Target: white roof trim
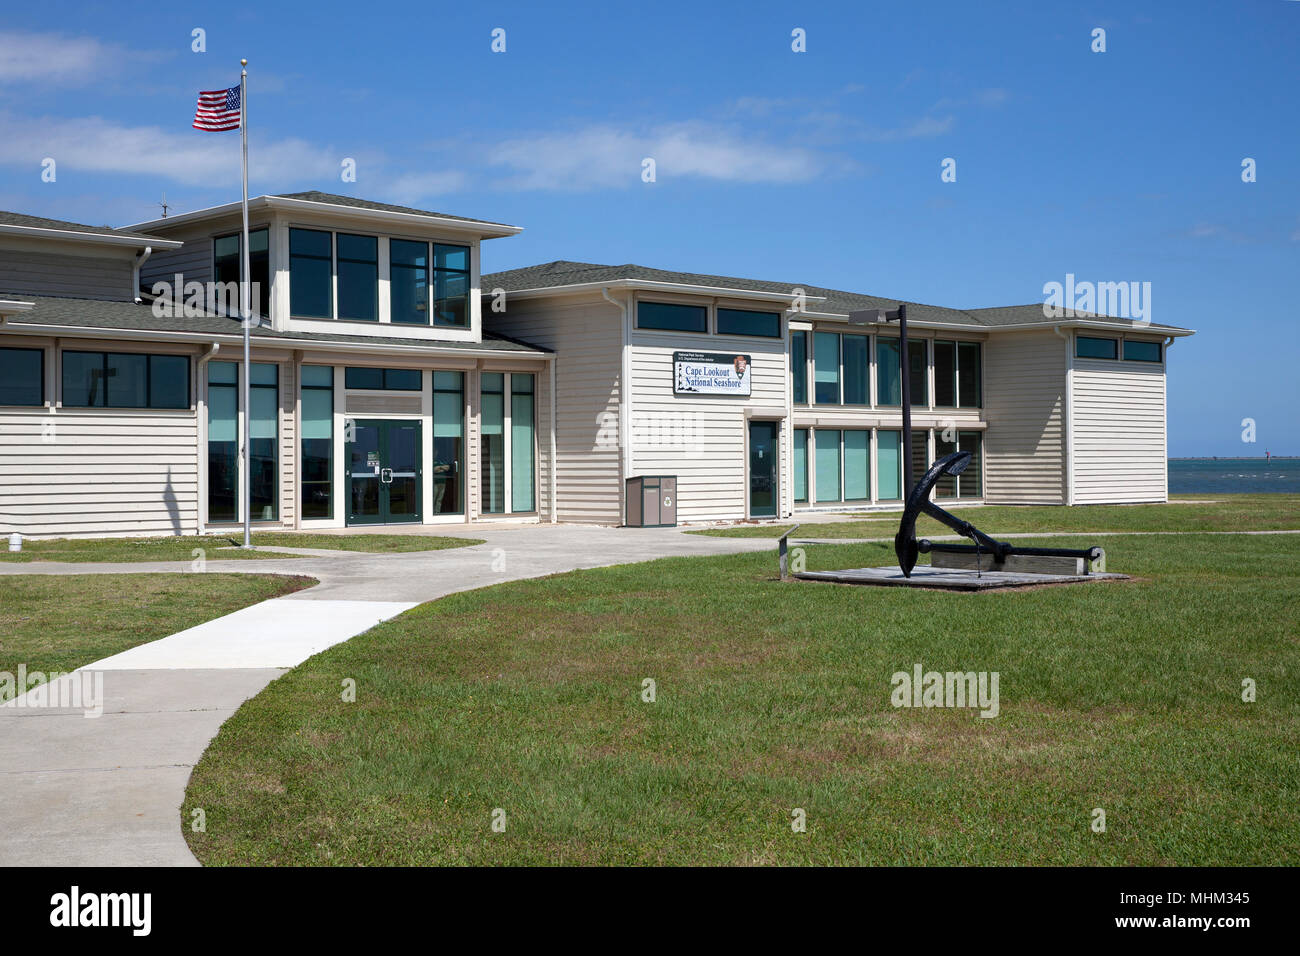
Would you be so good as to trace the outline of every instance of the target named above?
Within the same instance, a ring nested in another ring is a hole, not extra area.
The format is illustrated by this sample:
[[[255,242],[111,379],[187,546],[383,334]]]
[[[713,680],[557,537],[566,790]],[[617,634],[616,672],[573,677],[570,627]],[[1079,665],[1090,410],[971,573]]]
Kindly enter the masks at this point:
[[[518,296],[540,297],[589,292],[598,292],[603,289],[635,290],[707,295],[718,297],[753,299],[766,302],[785,303],[796,298],[795,293],[777,293],[655,280],[631,279],[615,279],[613,280],[586,282],[550,287],[506,291],[506,300]],[[806,301],[824,301],[826,297],[804,296]],[[481,288],[481,294],[488,297],[493,293],[491,289]],[[480,286],[486,286],[487,282],[481,282]]]
[[[162,249],[173,249],[182,247],[183,242],[152,237],[141,237],[85,232],[77,230],[7,224],[0,224],[0,235],[14,235],[53,239],[70,240],[128,246],[135,248],[151,247]]]

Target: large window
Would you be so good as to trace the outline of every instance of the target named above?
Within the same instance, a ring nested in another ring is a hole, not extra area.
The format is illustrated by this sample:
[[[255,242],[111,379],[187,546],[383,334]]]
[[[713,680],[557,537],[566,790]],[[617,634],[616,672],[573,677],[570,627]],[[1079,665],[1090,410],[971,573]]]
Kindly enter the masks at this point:
[[[534,375],[514,373],[510,375],[511,409],[510,425],[511,439],[511,512],[532,512],[536,510],[535,482],[535,426]]]
[[[302,430],[301,451],[301,505],[303,518],[332,518],[333,436],[333,385],[334,369],[327,366],[302,366],[301,399]]]
[[[869,351],[869,337],[864,335],[853,335],[847,334],[842,336],[843,405],[869,405],[870,362]]]
[[[637,326],[641,329],[666,330],[705,333],[707,329],[707,309],[703,306],[686,305],[652,302],[638,302],[637,307]]]
[[[481,425],[481,512],[486,513],[501,513],[505,511],[505,440],[504,429],[505,417],[504,374],[483,372],[480,377]]]
[[[781,334],[780,313],[723,308],[717,308],[717,333],[721,335],[734,335],[755,336],[779,338]]]
[[[928,406],[928,378],[927,345],[926,340],[909,339],[909,381],[910,401],[913,406]]]
[[[843,498],[845,502],[870,500],[870,432],[866,430],[844,430],[843,435]]]
[[[256,285],[256,297],[251,300],[250,304],[256,315],[264,317],[269,316],[269,301],[270,283],[268,229],[260,228],[249,232],[249,280]],[[241,263],[241,233],[218,237],[214,240],[214,265],[215,281],[223,283],[236,283],[240,281]]]
[[[402,324],[421,324],[426,325],[430,323],[429,299],[429,243],[392,239],[390,243],[390,294],[391,322]]]
[[[464,411],[463,373],[456,371],[434,371],[433,376],[433,514],[463,514]]]
[[[279,407],[278,366],[274,364],[252,363],[250,375],[250,479],[251,517],[253,521],[275,521],[278,516],[278,412]]]
[[[290,256],[290,311],[293,316],[328,319],[333,317],[332,269],[332,237],[330,232],[291,228],[289,232]]]
[[[1123,358],[1127,361],[1134,361],[1158,363],[1161,361],[1161,343],[1157,342],[1130,340],[1126,338],[1123,343]]]
[[[795,428],[794,433],[793,446],[793,494],[795,502],[808,502],[808,428]]]
[[[378,321],[378,242],[375,237],[340,233],[337,238],[338,304],[338,318],[343,320]]]
[[[977,342],[934,341],[935,403],[937,407],[979,407],[982,403],[981,345]]]
[[[877,435],[877,498],[882,501],[902,499],[902,463],[901,432],[896,430],[878,430]]]
[[[1083,358],[1108,359],[1116,359],[1118,354],[1118,340],[1111,338],[1102,338],[1082,336],[1076,336],[1076,357]]]
[[[899,338],[877,337],[876,348],[877,404],[885,406],[901,406],[901,379]]]
[[[840,447],[841,435],[838,430],[828,429],[816,429],[814,438],[815,452],[815,489],[818,502],[832,502],[840,500],[841,483],[840,464]]]
[[[0,348],[0,406],[44,406],[44,352],[40,349],[12,348]]]
[[[942,433],[935,431],[935,448],[936,460],[956,451],[971,451],[972,459],[965,471],[960,476],[944,476],[936,485],[936,496],[942,498],[979,498],[982,493],[982,433],[978,431],[958,431],[956,443],[944,439]]]
[[[834,333],[816,332],[814,336],[814,396],[816,404],[837,404],[841,403],[840,380],[840,336]]]
[[[470,249],[466,247],[434,243],[433,248],[434,286],[433,325],[446,327],[469,327]]]
[[[208,363],[207,422],[208,468],[208,522],[238,521],[238,437],[239,367],[237,363],[212,361]]]
[[[345,371],[345,387],[350,389],[411,391],[422,391],[422,372],[416,369],[371,368],[369,367],[347,367]]]
[[[807,404],[807,333],[803,331],[793,331],[790,335],[790,373],[792,377],[792,399],[795,404]]]
[[[88,407],[183,409],[190,407],[189,384],[189,358],[184,356],[64,351],[62,355],[62,404],[67,407]]]

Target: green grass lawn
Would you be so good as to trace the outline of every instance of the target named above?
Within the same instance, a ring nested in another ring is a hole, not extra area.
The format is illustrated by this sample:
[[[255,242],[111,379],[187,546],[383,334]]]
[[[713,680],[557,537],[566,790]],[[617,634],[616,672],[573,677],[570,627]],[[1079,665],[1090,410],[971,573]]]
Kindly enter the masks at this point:
[[[202,806],[208,832],[183,832],[205,864],[1300,864],[1300,537],[1099,537],[1114,568],[1139,580],[999,593],[961,594],[776,581],[772,553],[656,561],[505,584],[425,604],[313,658],[270,685],[229,720],[194,771],[181,817]],[[893,708],[891,674],[924,668],[1000,672],[1000,717],[983,720],[970,710]],[[809,566],[831,569],[893,562],[888,546],[847,544],[810,547]],[[1258,681],[1258,701],[1241,701],[1242,679]],[[794,807],[807,811],[807,833],[790,829]],[[358,684],[355,704],[339,699],[346,677]],[[1094,807],[1106,811],[1106,833],[1090,830]],[[640,699],[645,677],[657,682],[656,703]],[[494,807],[506,810],[506,832],[490,829]]]
[[[14,553],[0,549],[0,561],[108,562],[194,561],[196,549],[203,550],[206,560],[287,559],[298,556],[279,552],[242,550],[242,534],[228,535],[23,540],[22,552]],[[385,553],[409,552],[464,547],[483,543],[481,539],[470,539],[439,535],[390,534],[321,534],[290,532],[255,532],[252,536],[253,546],[304,548]]]
[[[948,510],[990,534],[1077,532],[1300,530],[1300,495],[1223,495],[1212,504],[1178,504],[1176,496],[1170,504],[1073,506],[988,506],[973,508],[952,507]],[[800,537],[833,539],[893,537],[902,510],[834,523],[807,522],[795,534]],[[779,537],[785,529],[800,522],[798,515],[781,525],[745,526],[705,529],[690,533],[726,537]],[[917,522],[917,537],[952,533],[951,529],[924,515]],[[1200,501],[1209,500],[1212,496],[1185,496]]]
[[[214,573],[210,574],[0,575],[0,671],[15,674],[20,664],[25,664],[28,672],[67,671],[257,603],[314,585],[315,579],[303,577]]]

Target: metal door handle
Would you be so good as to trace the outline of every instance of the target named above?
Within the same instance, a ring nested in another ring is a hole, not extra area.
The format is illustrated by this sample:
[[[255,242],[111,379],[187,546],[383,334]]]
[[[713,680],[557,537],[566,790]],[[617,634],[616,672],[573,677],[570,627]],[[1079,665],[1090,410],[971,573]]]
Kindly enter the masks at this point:
[[[392,468],[386,468],[381,469],[380,479],[382,483],[392,483]]]

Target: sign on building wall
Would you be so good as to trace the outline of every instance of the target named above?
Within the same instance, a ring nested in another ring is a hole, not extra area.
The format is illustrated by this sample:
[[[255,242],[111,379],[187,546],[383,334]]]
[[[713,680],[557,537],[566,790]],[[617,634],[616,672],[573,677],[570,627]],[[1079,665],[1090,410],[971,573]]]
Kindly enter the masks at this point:
[[[674,393],[680,395],[724,395],[747,396],[751,395],[751,356],[744,354],[726,353],[674,352]]]

